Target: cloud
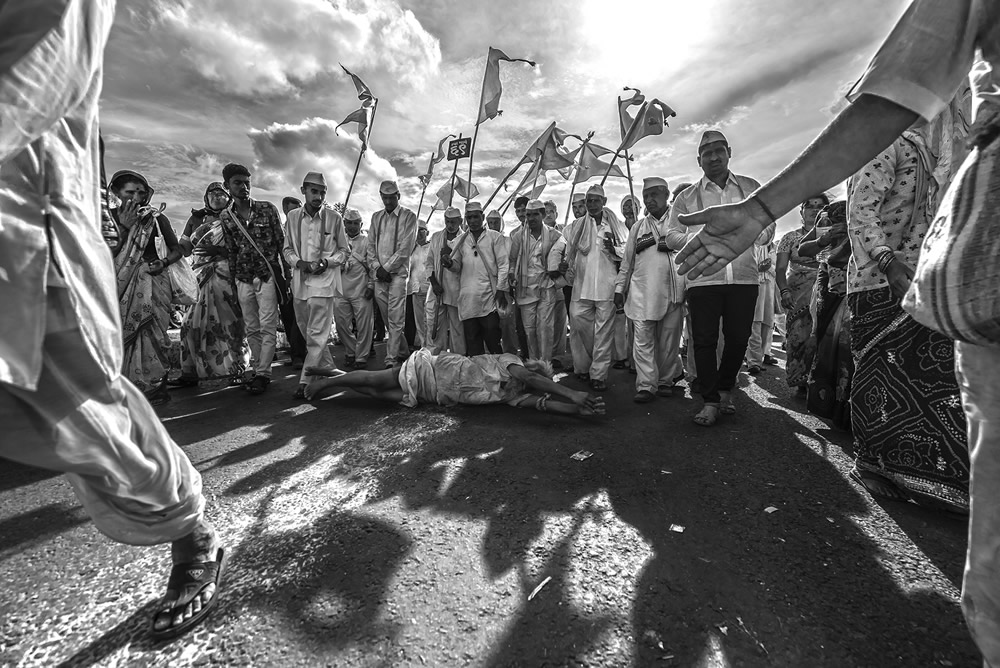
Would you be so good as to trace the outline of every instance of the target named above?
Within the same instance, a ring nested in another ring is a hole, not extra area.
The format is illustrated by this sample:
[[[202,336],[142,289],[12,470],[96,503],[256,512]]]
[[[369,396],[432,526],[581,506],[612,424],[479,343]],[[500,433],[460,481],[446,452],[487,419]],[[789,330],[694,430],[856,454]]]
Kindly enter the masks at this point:
[[[173,44],[173,51],[201,76],[227,92],[244,97],[302,94],[307,85],[323,77],[340,73],[339,61],[354,71],[376,70],[394,80],[418,85],[437,70],[441,57],[439,41],[424,29],[411,11],[402,9],[394,0],[357,0],[341,3],[324,0],[284,0],[279,6],[271,0],[240,0],[235,11],[232,0],[201,0],[197,1],[156,0],[153,22],[155,39]]]
[[[299,191],[302,177],[309,171],[316,170],[323,172],[326,177],[329,189],[328,199],[332,202],[344,201],[358,157],[359,145],[357,140],[335,132],[337,121],[315,117],[296,124],[274,123],[261,130],[253,129],[248,133],[255,157],[254,186],[279,194],[292,194]],[[364,213],[382,208],[377,193],[381,180],[397,178],[397,173],[388,161],[369,148],[362,160],[351,196],[351,203]],[[405,192],[404,183],[399,186]]]

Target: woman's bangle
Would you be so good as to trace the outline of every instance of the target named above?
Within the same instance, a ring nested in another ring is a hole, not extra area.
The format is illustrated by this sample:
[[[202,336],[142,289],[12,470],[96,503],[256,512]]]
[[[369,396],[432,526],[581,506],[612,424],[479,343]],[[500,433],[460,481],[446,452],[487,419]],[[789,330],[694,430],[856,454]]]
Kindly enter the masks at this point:
[[[756,193],[750,196],[750,200],[755,202],[765,214],[767,216],[771,223],[776,223],[777,218],[770,209],[759,197]]]
[[[780,289],[779,294],[791,293],[791,289],[786,287],[787,288],[784,288]]]
[[[877,257],[877,266],[882,273],[886,272],[889,265],[891,265],[895,260],[895,254],[890,250],[886,250]]]

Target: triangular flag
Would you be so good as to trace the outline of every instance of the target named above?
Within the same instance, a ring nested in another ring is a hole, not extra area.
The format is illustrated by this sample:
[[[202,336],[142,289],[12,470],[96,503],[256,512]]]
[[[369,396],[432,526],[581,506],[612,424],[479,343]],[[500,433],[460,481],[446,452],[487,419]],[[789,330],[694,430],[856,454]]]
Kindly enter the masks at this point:
[[[374,96],[370,89],[359,77],[348,70],[341,64],[342,69],[351,77],[357,90],[359,100],[362,100],[362,107],[371,106],[374,100]]]
[[[499,105],[502,89],[500,77],[499,64],[501,60],[508,62],[523,62],[535,67],[535,62],[523,59],[513,59],[507,56],[503,51],[490,47],[489,49],[481,96],[480,108],[476,124],[480,124],[495,117],[500,114]]]
[[[620,138],[624,139],[635,118],[628,113],[628,109],[633,106],[641,106],[645,101],[645,97],[639,89],[625,87],[624,90],[629,90],[634,91],[633,97],[626,99],[619,99]]]
[[[451,199],[452,191],[462,199],[473,199],[479,195],[479,189],[473,184],[471,184],[466,180],[456,175],[443,184],[435,194],[440,202],[446,202]]]
[[[369,115],[371,108],[363,106],[349,114],[341,123],[336,126],[335,131],[345,124],[352,122],[358,123],[358,136],[361,141],[363,150],[367,148],[367,132],[369,121]]]
[[[665,120],[666,116],[676,116],[675,112],[668,106],[656,99],[644,102],[623,139],[619,151],[627,150],[643,137],[662,134],[665,125],[667,125]]]
[[[445,143],[456,135],[450,134],[440,140],[436,155],[432,158],[431,165],[436,164],[442,161],[446,156]]]
[[[581,148],[577,163],[577,168],[574,178],[574,183],[579,184],[598,176],[602,176],[606,173],[612,177],[620,177],[625,178],[626,174],[616,165],[600,160],[598,156],[612,154],[611,150],[599,145],[588,143]]]

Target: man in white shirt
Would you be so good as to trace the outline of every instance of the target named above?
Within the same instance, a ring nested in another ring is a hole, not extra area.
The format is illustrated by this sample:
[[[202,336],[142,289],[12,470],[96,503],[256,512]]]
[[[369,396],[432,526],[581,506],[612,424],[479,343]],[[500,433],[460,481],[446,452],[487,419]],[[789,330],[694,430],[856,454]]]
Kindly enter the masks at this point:
[[[372,343],[374,319],[374,281],[367,262],[368,236],[361,230],[362,216],[357,209],[350,208],[345,211],[344,218],[348,254],[341,267],[341,288],[335,298],[335,324],[345,349],[345,367],[359,369],[366,369]]]
[[[466,223],[469,229],[459,239],[451,255],[442,259],[442,267],[460,275],[460,285],[458,309],[464,330],[467,356],[483,355],[487,350],[492,354],[502,354],[499,309],[507,309],[508,271],[507,247],[501,234],[485,227],[485,217],[480,202],[469,202],[466,206]]]
[[[735,414],[732,393],[746,352],[759,290],[758,264],[752,248],[746,251],[718,275],[698,277],[687,281],[687,300],[692,329],[698,381],[705,406],[694,418],[695,423],[704,426],[714,425],[720,413]],[[679,250],[699,229],[686,227],[677,220],[679,215],[699,211],[715,205],[739,202],[751,195],[761,185],[752,178],[733,174],[729,168],[731,149],[725,136],[717,130],[709,130],[703,133],[698,146],[698,163],[704,174],[702,179],[679,195],[671,208],[666,243],[671,250]],[[755,239],[755,246],[765,246],[773,240],[775,226],[772,222]],[[720,320],[725,343],[721,362],[717,362]],[[755,224],[749,218],[746,224]]]
[[[327,187],[324,175],[319,172],[309,172],[304,178],[301,191],[305,197],[305,205],[287,213],[283,255],[292,271],[292,291],[297,324],[306,341],[307,352],[295,399],[305,399],[306,371],[310,366],[329,369],[336,368],[328,346],[337,292],[341,291],[341,266],[348,255],[348,243],[341,216],[325,203]]]
[[[669,210],[668,203],[670,192],[666,181],[658,176],[644,179],[642,195],[648,215],[635,223],[630,230],[620,270],[616,280],[615,305],[623,308],[634,329],[633,354],[637,372],[635,403],[649,403],[655,396],[672,397],[673,379],[680,373],[679,350],[683,311],[683,279],[678,276],[665,237]]]
[[[158,639],[172,638],[198,625],[214,607],[225,557],[214,528],[206,520],[201,475],[170,435],[142,393],[122,375],[122,326],[111,254],[101,232],[98,116],[105,45],[114,21],[115,3],[111,0],[7,0],[0,5],[0,98],[4,109],[0,126],[0,298],[4,313],[0,334],[0,457],[62,473],[98,529],[114,541],[132,545],[170,544],[174,568],[164,599],[152,611],[151,635]],[[27,594],[32,579],[4,577],[8,600]],[[39,576],[48,564],[38,563]]]
[[[588,380],[593,391],[607,391],[606,379],[610,367],[613,341],[615,308],[613,300],[616,277],[628,231],[607,206],[603,187],[595,185],[588,189],[585,201],[587,215],[576,220],[565,229],[567,252],[566,256],[567,280],[572,282],[573,290],[570,308],[571,344],[575,370],[579,379]]]
[[[510,273],[509,283],[514,287],[517,306],[520,310],[526,332],[529,358],[547,361],[553,359],[553,340],[555,332],[554,313],[556,304],[562,301],[561,291],[556,288],[548,270],[550,255],[561,256],[565,241],[555,228],[544,223],[546,208],[540,200],[530,200],[526,208],[526,224],[511,238],[509,259]]]
[[[574,220],[582,217],[586,215],[586,193],[580,193],[578,192],[573,195],[571,204],[572,214]]]
[[[460,279],[457,273],[443,269],[442,262],[444,258],[450,256],[461,232],[463,218],[459,209],[451,207],[444,212],[445,228],[433,234],[428,245],[428,253],[425,262],[429,285],[425,309],[430,352],[435,355],[447,349],[458,355],[466,355],[464,330],[458,311]]]
[[[388,332],[385,362],[387,368],[401,363],[408,355],[404,334],[407,277],[409,270],[409,257],[416,242],[417,230],[417,220],[413,211],[399,205],[400,195],[395,181],[383,181],[380,186],[380,195],[385,208],[373,214],[369,231],[368,262],[375,284],[375,299]]]
[[[419,348],[428,344],[426,333],[426,317],[425,308],[429,283],[429,273],[426,265],[430,249],[428,242],[428,229],[426,221],[418,221],[418,227],[417,240],[410,258],[410,264],[407,285],[407,308],[412,314],[415,330],[413,334],[413,346]]]

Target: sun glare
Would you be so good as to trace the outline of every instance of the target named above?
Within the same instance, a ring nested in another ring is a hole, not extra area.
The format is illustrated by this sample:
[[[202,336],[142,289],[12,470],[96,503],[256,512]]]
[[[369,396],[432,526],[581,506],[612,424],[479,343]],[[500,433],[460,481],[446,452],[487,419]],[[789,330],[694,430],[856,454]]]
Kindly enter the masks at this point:
[[[660,78],[690,59],[693,48],[705,40],[711,29],[711,18],[723,0],[702,0],[698,3],[687,0],[586,0],[582,8],[584,32],[597,38],[590,42],[597,50],[591,66],[601,75],[627,79],[637,85]]]

